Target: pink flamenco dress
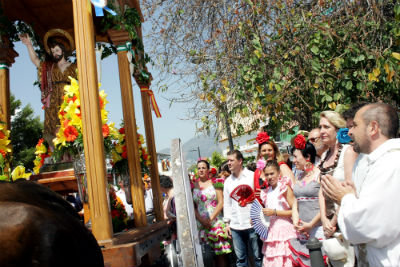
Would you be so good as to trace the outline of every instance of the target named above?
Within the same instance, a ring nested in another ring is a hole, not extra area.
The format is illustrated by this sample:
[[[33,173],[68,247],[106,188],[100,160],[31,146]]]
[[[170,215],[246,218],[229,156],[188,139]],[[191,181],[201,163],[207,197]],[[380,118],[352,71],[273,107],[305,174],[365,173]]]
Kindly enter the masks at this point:
[[[210,230],[206,228],[197,221],[198,230],[201,242],[205,242],[213,249],[215,254],[218,255],[227,254],[232,252],[230,241],[229,237],[226,230],[226,226],[223,220],[222,212],[211,222],[212,226]],[[223,188],[223,178],[213,178],[213,185],[203,189],[195,188],[193,190],[193,199],[196,204],[199,215],[204,218],[209,218],[214,211],[217,205],[217,199],[216,188]]]
[[[290,240],[297,237],[295,228],[294,227],[291,218],[287,217],[274,216],[270,216],[270,225],[268,231],[268,236],[266,240],[263,240],[264,244],[261,252],[264,254],[263,263],[263,267],[271,266],[272,267],[280,266],[285,267],[292,267],[292,262],[290,258],[291,252],[289,245]],[[287,186],[291,186],[291,180],[285,177],[280,177],[275,190],[271,186],[262,190],[260,196],[266,208],[281,210],[289,210],[291,209],[284,195],[287,190]]]

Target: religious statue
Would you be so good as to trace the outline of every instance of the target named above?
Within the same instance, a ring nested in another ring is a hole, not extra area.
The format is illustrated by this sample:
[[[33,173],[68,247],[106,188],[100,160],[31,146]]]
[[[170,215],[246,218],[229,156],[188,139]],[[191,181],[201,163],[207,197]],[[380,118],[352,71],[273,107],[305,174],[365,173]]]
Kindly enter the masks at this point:
[[[52,29],[46,33],[43,40],[46,53],[44,61],[41,61],[34,50],[30,37],[26,34],[22,34],[19,36],[21,41],[27,47],[31,61],[38,69],[38,75],[41,86],[41,100],[45,113],[43,137],[51,147],[54,150],[53,141],[59,128],[59,122],[58,113],[63,100],[64,90],[64,86],[70,83],[69,76],[77,79],[76,64],[68,61],[68,58],[74,49],[74,41],[71,35],[67,32],[61,29]]]

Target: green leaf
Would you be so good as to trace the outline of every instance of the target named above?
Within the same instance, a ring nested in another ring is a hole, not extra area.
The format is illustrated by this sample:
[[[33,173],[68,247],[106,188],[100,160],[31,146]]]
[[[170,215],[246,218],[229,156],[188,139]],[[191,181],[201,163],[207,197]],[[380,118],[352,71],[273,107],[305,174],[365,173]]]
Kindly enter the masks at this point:
[[[325,98],[327,102],[329,102],[333,101],[332,97],[330,95],[326,95],[326,98]]]
[[[346,85],[345,86],[346,89],[350,90],[352,87],[353,86],[352,81],[347,81]]]
[[[319,51],[319,48],[316,46],[314,46],[310,49],[313,54],[317,55]]]

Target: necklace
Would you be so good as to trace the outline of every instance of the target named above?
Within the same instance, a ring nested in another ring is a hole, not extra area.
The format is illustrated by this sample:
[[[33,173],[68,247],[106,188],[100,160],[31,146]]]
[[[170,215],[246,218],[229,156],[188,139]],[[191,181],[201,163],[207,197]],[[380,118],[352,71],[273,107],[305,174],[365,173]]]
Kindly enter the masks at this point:
[[[342,150],[342,145],[340,142],[339,145],[338,151],[335,157],[334,164],[328,167],[322,167],[327,158],[327,156],[320,162],[319,166],[321,173],[321,175],[325,175],[331,173],[336,167],[338,163],[339,158]]]

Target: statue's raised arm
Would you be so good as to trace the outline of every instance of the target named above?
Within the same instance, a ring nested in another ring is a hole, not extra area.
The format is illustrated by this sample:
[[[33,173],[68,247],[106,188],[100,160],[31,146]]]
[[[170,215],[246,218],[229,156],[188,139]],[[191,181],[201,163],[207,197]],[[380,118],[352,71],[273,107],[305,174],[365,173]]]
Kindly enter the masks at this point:
[[[27,47],[30,59],[37,68],[39,68],[40,64],[40,61],[33,47],[32,42],[28,34],[24,33],[26,34],[20,34],[19,37],[23,44]]]

